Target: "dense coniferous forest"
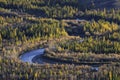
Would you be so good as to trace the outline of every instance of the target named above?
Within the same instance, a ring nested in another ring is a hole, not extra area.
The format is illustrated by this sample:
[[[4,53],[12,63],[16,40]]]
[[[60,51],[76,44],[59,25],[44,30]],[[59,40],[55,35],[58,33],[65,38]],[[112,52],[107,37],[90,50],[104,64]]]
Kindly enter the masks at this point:
[[[120,5],[120,0],[0,0],[0,80],[120,80]],[[34,50],[38,49],[44,49],[43,54],[35,56],[32,60],[32,65],[31,63],[22,61],[21,58],[25,53]],[[42,64],[39,62],[41,61],[45,62]]]

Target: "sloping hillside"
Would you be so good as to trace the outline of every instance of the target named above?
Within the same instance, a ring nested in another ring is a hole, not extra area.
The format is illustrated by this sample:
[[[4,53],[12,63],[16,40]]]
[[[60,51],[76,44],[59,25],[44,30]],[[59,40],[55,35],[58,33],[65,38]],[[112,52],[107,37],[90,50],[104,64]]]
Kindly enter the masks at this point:
[[[87,7],[89,9],[94,9],[92,8],[97,9],[99,8],[100,9],[106,8],[109,9],[113,8],[117,9],[120,8],[120,0],[85,0],[87,1],[83,0],[79,0],[80,2],[81,4],[82,2],[82,7],[83,5],[85,9]]]

